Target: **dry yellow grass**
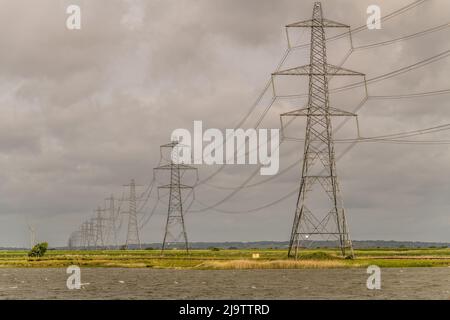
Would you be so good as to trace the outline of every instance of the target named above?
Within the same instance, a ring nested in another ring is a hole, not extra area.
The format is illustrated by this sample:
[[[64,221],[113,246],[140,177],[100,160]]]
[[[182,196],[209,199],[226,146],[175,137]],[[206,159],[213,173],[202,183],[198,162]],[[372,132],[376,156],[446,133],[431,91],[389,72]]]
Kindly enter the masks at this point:
[[[431,260],[429,259],[438,260],[449,260],[449,256],[441,256],[425,255],[405,256],[398,256],[400,255],[392,256],[386,256],[374,255],[376,256],[366,255],[368,256],[360,257],[356,257],[356,259],[383,259],[412,260]]]
[[[201,264],[197,266],[197,268],[204,269],[292,269],[315,268],[343,268],[349,266],[343,261],[315,260],[284,260],[264,261],[242,260],[232,260],[230,261],[208,261]],[[357,267],[360,265],[352,264],[352,267]]]
[[[102,266],[108,267],[121,268],[144,268],[148,266],[144,263],[106,263]]]

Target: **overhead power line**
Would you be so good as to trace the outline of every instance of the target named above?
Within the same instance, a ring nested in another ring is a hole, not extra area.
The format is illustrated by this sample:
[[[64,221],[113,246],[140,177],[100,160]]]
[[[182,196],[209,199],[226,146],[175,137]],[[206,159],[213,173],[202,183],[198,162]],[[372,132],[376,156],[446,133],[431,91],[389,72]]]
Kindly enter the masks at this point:
[[[431,28],[418,32],[405,36],[394,39],[389,40],[375,43],[357,46],[352,49],[357,50],[361,50],[379,47],[393,44],[394,43],[405,41],[411,39],[422,36],[439,31],[444,30],[450,27],[450,23],[447,23]]]
[[[385,22],[418,6],[430,0],[418,0],[396,10],[385,16],[381,17],[380,21]],[[350,29],[351,32],[345,32],[326,38],[325,42],[328,43],[340,39],[349,35],[349,33],[353,35],[363,31],[367,30],[367,24],[364,24],[354,29]],[[310,42],[290,47],[296,49],[306,48],[310,46]]]
[[[235,128],[239,128],[246,122],[262,100],[267,91],[272,84],[272,80],[270,78],[266,83],[265,87],[251,107],[245,115],[244,118],[239,121]],[[381,18],[381,21],[387,21],[416,7],[429,0],[419,0],[411,3]],[[279,62],[275,71],[279,71],[282,66],[289,55],[292,49],[309,46],[309,43],[304,45],[296,46],[292,47],[288,46]],[[210,180],[219,174],[225,167],[225,165],[221,165],[215,172],[204,178],[199,181],[196,186],[202,185],[204,183]],[[260,124],[270,108],[271,108],[275,100],[273,98],[253,127],[254,129]],[[367,25],[365,24],[357,28],[351,30],[351,35],[362,31],[367,30]],[[346,32],[339,35],[329,38],[325,41],[332,41],[350,35]],[[225,141],[229,138],[225,137]]]

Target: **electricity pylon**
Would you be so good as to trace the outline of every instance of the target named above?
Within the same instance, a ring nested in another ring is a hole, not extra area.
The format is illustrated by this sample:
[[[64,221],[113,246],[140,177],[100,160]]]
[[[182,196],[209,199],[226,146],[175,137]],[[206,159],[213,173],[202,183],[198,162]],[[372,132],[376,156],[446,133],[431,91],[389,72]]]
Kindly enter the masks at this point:
[[[118,237],[117,233],[118,233],[116,222],[117,222],[117,217],[115,209],[115,199],[113,194],[108,198],[106,198],[106,201],[109,201],[109,205],[108,212],[109,210],[108,227],[107,234],[108,244],[110,239],[111,240],[112,240],[113,246],[117,246],[118,244]],[[112,234],[112,239],[111,238],[111,232]]]
[[[81,228],[80,230],[74,231],[70,236],[68,242],[68,246],[69,250],[72,250],[78,248],[82,246],[82,233]]]
[[[32,249],[36,244],[36,231],[35,227],[31,225],[27,222],[27,225],[30,232],[30,248]]]
[[[81,239],[80,242],[80,246],[86,249],[88,246],[88,222],[86,221],[82,223],[80,230]]]
[[[130,192],[128,200],[129,204],[129,211],[127,212],[128,216],[128,223],[127,236],[125,246],[128,249],[132,245],[137,245],[138,248],[141,249],[141,244],[139,235],[139,231],[137,215],[137,209],[136,186],[135,181],[133,178],[129,184],[125,186],[130,188]]]
[[[169,243],[183,243],[184,246],[187,253],[189,253],[189,245],[184,218],[183,197],[182,190],[193,189],[193,187],[182,184],[181,179],[186,170],[197,170],[197,168],[187,165],[178,162],[178,157],[179,153],[177,149],[181,146],[177,141],[160,146],[161,149],[169,149],[171,157],[169,163],[153,168],[156,170],[168,170],[170,173],[170,184],[157,187],[160,189],[169,189],[169,200],[167,217],[161,253],[163,253]]]
[[[105,236],[104,232],[105,226],[104,221],[107,221],[107,218],[103,217],[102,213],[107,210],[98,207],[95,211],[96,215],[94,219],[95,223],[95,245],[93,245],[97,248],[98,246],[103,247],[105,246],[105,240],[104,236]]]
[[[87,223],[87,239],[88,247],[91,248],[95,248],[96,244],[96,233],[95,222],[95,218],[91,218]]]
[[[312,19],[288,25],[287,28],[311,28],[310,65],[303,66],[280,71],[273,74],[275,76],[287,75],[292,76],[309,76],[309,96],[306,108],[300,109],[282,114],[281,117],[294,117],[303,116],[307,117],[301,181],[291,234],[288,255],[297,257],[299,248],[305,246],[318,238],[337,241],[339,249],[344,257],[353,257],[353,250],[348,229],[337,177],[332,125],[331,119],[335,116],[356,116],[355,114],[330,107],[328,84],[330,77],[337,76],[364,76],[364,74],[335,66],[327,64],[325,27],[342,28],[351,28],[346,25],[323,18],[321,3],[315,1]]]

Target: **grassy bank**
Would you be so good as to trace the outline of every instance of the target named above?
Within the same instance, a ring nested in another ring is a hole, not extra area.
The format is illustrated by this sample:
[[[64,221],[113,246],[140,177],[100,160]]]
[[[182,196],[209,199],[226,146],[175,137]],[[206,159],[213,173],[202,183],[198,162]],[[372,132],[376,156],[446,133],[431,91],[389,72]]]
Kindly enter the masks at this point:
[[[337,250],[326,249],[302,251],[300,260],[287,259],[287,250],[264,249],[244,250],[192,250],[189,255],[180,250],[168,250],[162,257],[159,250],[97,250],[69,251],[49,250],[43,258],[29,258],[26,251],[0,251],[0,268],[41,268],[64,267],[71,265],[78,265],[82,267],[108,267],[143,268],[203,269],[284,269],[307,268],[351,268],[366,267],[373,264],[382,267],[450,267],[450,248],[409,249],[400,248],[396,249],[367,249],[355,251],[356,258],[352,260],[342,259]],[[255,253],[259,254],[259,258],[253,260],[252,256]]]

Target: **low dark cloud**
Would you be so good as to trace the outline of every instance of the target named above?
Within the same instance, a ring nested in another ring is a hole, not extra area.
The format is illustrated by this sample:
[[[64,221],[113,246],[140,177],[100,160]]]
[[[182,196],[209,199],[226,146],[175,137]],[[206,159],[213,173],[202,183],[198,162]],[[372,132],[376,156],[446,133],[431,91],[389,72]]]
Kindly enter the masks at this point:
[[[193,120],[203,120],[206,127],[233,128],[245,115],[286,48],[283,25],[310,18],[313,1],[276,0],[150,0],[94,0],[43,0],[36,6],[25,0],[0,0],[0,64],[0,165],[0,245],[23,246],[27,244],[26,219],[37,225],[38,239],[50,241],[52,245],[64,245],[71,232],[114,192],[120,198],[124,185],[133,177],[140,184],[148,184],[152,177],[152,169],[159,162],[159,145],[167,142],[174,128],[192,128]],[[396,145],[367,143],[358,145],[338,162],[338,168],[351,231],[355,239],[382,239],[450,241],[448,167],[450,152],[446,146]],[[210,210],[203,213],[190,213],[186,218],[191,241],[258,240],[287,240],[295,204],[295,195],[273,206],[250,214],[222,214]],[[362,133],[369,136],[433,126],[446,123],[449,116],[448,95],[408,100],[371,100],[359,111]],[[387,46],[354,52],[346,63],[346,67],[366,73],[368,79],[392,71],[448,50],[448,29]],[[384,22],[380,31],[363,30],[353,36],[356,46],[396,38],[449,22],[450,2],[442,0],[427,1],[416,8]],[[368,92],[373,95],[409,93],[449,88],[449,62],[447,58],[403,75],[371,85]],[[230,211],[249,210],[277,200],[298,187],[301,167],[296,168],[260,186],[245,189],[219,207]],[[365,25],[367,5],[380,3],[383,15],[396,10],[411,1],[329,1],[322,1],[326,17],[355,26]],[[257,168],[239,166],[227,169],[196,191],[198,200],[210,204],[232,192],[210,186],[228,187],[237,186]],[[161,241],[165,210],[162,204],[142,232],[142,240]],[[82,30],[70,31],[65,28],[65,7],[73,2],[82,7]],[[282,146],[281,170],[302,157],[302,144],[290,143]],[[277,127],[279,112],[299,106],[277,102],[268,114],[262,127]],[[336,64],[345,56],[348,44],[345,39],[329,47],[329,61]],[[349,111],[359,103],[350,93],[347,97],[331,96]],[[288,64],[304,64],[308,50],[293,52]],[[244,126],[249,127],[256,122],[265,106],[261,103]],[[302,43],[308,41],[307,32],[293,34]],[[200,178],[213,172],[214,168],[200,167]],[[443,132],[429,139],[446,139],[449,135]],[[348,124],[344,134],[354,132]],[[345,146],[339,145],[336,150],[341,153]],[[255,182],[266,179],[257,175]]]

